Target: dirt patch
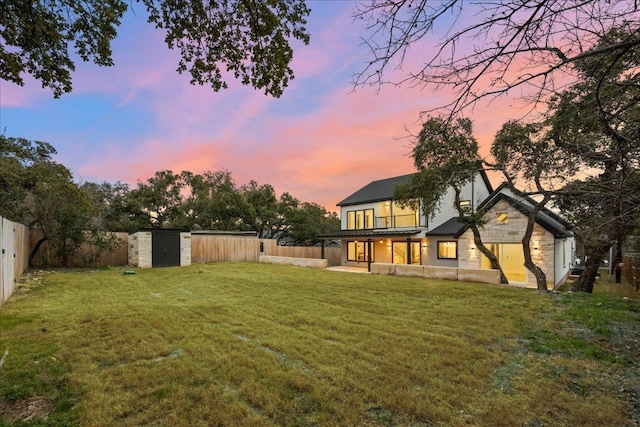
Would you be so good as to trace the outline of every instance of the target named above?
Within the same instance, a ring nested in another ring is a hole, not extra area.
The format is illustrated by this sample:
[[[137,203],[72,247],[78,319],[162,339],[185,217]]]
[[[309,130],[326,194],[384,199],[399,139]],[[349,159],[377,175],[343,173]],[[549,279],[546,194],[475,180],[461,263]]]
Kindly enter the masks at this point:
[[[0,412],[6,421],[13,423],[19,421],[29,421],[38,418],[44,420],[46,420],[53,411],[54,408],[52,402],[42,397],[33,397],[28,399],[6,400],[0,400]]]

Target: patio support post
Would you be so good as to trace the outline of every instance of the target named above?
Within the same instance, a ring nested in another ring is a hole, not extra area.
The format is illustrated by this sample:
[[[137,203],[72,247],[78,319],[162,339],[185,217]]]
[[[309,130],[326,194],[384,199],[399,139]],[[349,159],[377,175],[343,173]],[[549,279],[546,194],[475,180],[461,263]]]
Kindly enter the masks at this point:
[[[367,260],[368,272],[371,272],[371,267],[372,249],[372,241],[371,239],[367,239]]]
[[[325,241],[323,238],[321,241],[321,259],[325,259]]]
[[[411,252],[411,238],[407,238],[407,264],[411,264],[412,255]]]

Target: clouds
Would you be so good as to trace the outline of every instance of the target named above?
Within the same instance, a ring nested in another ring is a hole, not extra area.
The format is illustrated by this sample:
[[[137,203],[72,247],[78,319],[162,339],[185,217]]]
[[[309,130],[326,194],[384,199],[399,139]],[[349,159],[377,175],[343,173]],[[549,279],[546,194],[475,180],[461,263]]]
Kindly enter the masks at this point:
[[[309,26],[312,36],[310,46],[296,46],[293,66],[296,76],[279,100],[230,80],[230,89],[215,93],[210,88],[189,85],[189,77],[176,74],[177,53],[166,48],[162,33],[145,22],[143,17],[128,16],[114,44],[115,67],[100,68],[90,64],[79,64],[74,79],[74,92],[55,101],[33,81],[23,88],[8,87],[4,81],[1,89],[2,123],[8,134],[51,142],[59,152],[58,159],[72,170],[78,179],[93,181],[121,181],[131,183],[151,177],[156,171],[170,169],[176,172],[187,170],[197,173],[225,168],[231,172],[239,186],[252,180],[273,185],[278,193],[287,192],[304,201],[316,202],[334,211],[335,203],[371,180],[409,173],[413,171],[407,130],[418,131],[419,113],[442,102],[441,96],[414,88],[387,86],[379,92],[363,88],[353,91],[351,76],[362,66],[366,53],[358,38],[364,30],[351,20],[351,2],[314,2]],[[493,136],[495,118],[481,117],[479,128],[486,139]]]

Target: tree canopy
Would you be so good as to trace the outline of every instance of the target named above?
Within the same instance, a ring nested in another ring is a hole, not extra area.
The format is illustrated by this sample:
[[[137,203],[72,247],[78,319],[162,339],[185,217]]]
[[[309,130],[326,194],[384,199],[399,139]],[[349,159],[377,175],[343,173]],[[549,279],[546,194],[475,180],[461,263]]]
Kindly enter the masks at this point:
[[[265,94],[279,97],[295,74],[290,66],[293,56],[292,40],[298,40],[308,45],[309,35],[305,26],[310,11],[304,0],[224,0],[196,2],[173,0],[136,0],[148,11],[148,21],[166,33],[165,40],[169,48],[179,50],[181,55],[177,68],[178,73],[189,72],[192,84],[208,85],[216,91],[227,87],[229,75],[246,85],[263,90]],[[55,98],[72,91],[72,79],[76,58],[102,66],[113,66],[112,45],[125,12],[135,4],[124,0],[65,0],[41,1],[5,0],[0,6],[0,78],[24,86],[24,75],[28,74],[53,91]]]
[[[379,86],[386,83],[399,84],[406,83],[414,86],[452,89],[456,95],[451,101],[437,107],[454,116],[460,114],[481,100],[489,101],[507,95],[523,95],[532,106],[560,90],[567,82],[575,79],[574,63],[585,60],[595,61],[623,52],[640,44],[640,15],[638,3],[626,0],[538,0],[475,2],[460,0],[446,0],[435,2],[424,0],[368,0],[358,4],[354,16],[367,24],[368,31],[363,39],[370,49],[371,58],[355,77],[355,84],[361,86]],[[613,29],[621,29],[625,37],[604,39]],[[402,71],[398,80],[391,80],[390,73],[398,69]],[[429,46],[417,48],[417,43],[431,41]]]

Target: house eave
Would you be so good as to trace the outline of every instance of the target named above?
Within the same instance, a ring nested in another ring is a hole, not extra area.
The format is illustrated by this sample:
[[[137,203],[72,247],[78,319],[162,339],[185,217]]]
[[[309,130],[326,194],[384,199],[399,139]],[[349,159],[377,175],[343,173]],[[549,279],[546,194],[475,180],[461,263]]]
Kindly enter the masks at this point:
[[[386,238],[390,237],[413,236],[419,234],[423,229],[411,229],[401,230],[395,229],[393,230],[342,230],[331,233],[329,233],[318,235],[318,238],[324,239],[333,238]]]

